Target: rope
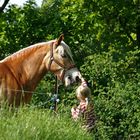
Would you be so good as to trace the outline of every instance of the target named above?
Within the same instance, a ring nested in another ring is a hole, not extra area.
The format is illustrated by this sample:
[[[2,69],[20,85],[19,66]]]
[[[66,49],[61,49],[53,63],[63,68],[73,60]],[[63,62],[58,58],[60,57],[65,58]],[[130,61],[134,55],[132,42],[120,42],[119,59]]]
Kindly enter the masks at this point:
[[[51,99],[53,103],[53,106],[51,106],[51,110],[55,110],[54,111],[57,115],[57,105],[59,101],[58,94],[58,80],[57,75],[55,81],[56,81],[55,84],[55,91]]]
[[[8,89],[10,88],[4,88],[2,89],[9,90],[19,92],[30,93],[34,94],[32,93],[41,94],[45,94],[45,92],[41,92],[29,91],[25,90],[21,89],[23,90],[11,89],[12,88]]]
[[[55,110],[54,111],[57,115],[57,105],[59,101],[58,94],[58,85],[59,87],[58,83],[58,79],[56,75],[55,84],[55,90],[53,95],[51,99],[47,101],[52,101],[53,103],[53,104],[50,108],[51,110]],[[29,91],[21,89],[22,90],[14,89],[4,88],[2,89],[9,90],[17,92],[21,92],[22,94],[27,93],[29,93],[36,94],[34,93],[39,94],[46,94],[43,92],[39,92]]]

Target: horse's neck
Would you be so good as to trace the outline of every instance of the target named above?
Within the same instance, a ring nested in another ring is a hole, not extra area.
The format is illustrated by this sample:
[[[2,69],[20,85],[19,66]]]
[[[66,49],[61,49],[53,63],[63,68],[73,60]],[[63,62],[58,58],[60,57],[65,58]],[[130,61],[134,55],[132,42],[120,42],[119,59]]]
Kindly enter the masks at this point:
[[[44,56],[49,52],[49,47],[46,45],[43,46],[38,48],[31,52],[29,50],[28,54],[21,55],[17,56],[17,59],[13,60],[13,62],[11,62],[8,64],[11,69],[12,72],[14,73],[18,80],[21,85],[22,86],[27,90],[34,90],[38,83],[45,74],[46,73],[46,69],[44,64],[43,63]],[[12,58],[11,60],[12,61]]]

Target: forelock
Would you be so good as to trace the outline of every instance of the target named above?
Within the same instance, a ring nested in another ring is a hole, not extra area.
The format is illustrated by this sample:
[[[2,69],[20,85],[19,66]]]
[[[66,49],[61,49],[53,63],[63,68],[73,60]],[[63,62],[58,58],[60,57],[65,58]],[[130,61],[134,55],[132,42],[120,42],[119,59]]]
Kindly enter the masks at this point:
[[[61,44],[68,54],[73,62],[74,62],[73,58],[72,53],[69,46],[63,41],[61,41]]]

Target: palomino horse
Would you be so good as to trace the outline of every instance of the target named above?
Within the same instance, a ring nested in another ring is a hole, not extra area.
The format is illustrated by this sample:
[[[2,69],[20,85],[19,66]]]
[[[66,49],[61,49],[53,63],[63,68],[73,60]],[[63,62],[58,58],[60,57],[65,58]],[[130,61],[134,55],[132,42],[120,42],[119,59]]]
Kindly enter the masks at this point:
[[[49,42],[40,43],[30,46],[19,51],[9,56],[0,62],[0,102],[5,101],[3,102],[7,102],[10,105],[18,107],[20,103],[25,104],[30,102],[32,95],[33,92],[40,81],[47,72],[50,71],[55,74],[58,78],[60,80],[67,86],[71,85],[74,81],[75,83],[77,78],[81,79],[81,75],[77,68],[75,67],[70,48],[68,46],[63,40],[63,35],[61,35],[58,39],[49,41]]]

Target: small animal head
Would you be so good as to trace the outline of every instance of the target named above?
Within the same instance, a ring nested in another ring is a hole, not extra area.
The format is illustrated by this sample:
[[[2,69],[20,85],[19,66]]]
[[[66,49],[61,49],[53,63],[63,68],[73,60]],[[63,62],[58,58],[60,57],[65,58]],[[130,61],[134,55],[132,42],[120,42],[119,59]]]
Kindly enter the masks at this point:
[[[48,69],[54,73],[56,76],[57,74],[58,79],[65,83],[65,86],[68,86],[75,82],[79,82],[77,81],[82,77],[79,71],[76,67],[73,59],[71,51],[68,45],[63,41],[64,37],[64,35],[62,35],[56,40],[55,41],[50,48],[50,56],[49,56],[50,58],[48,64]]]

